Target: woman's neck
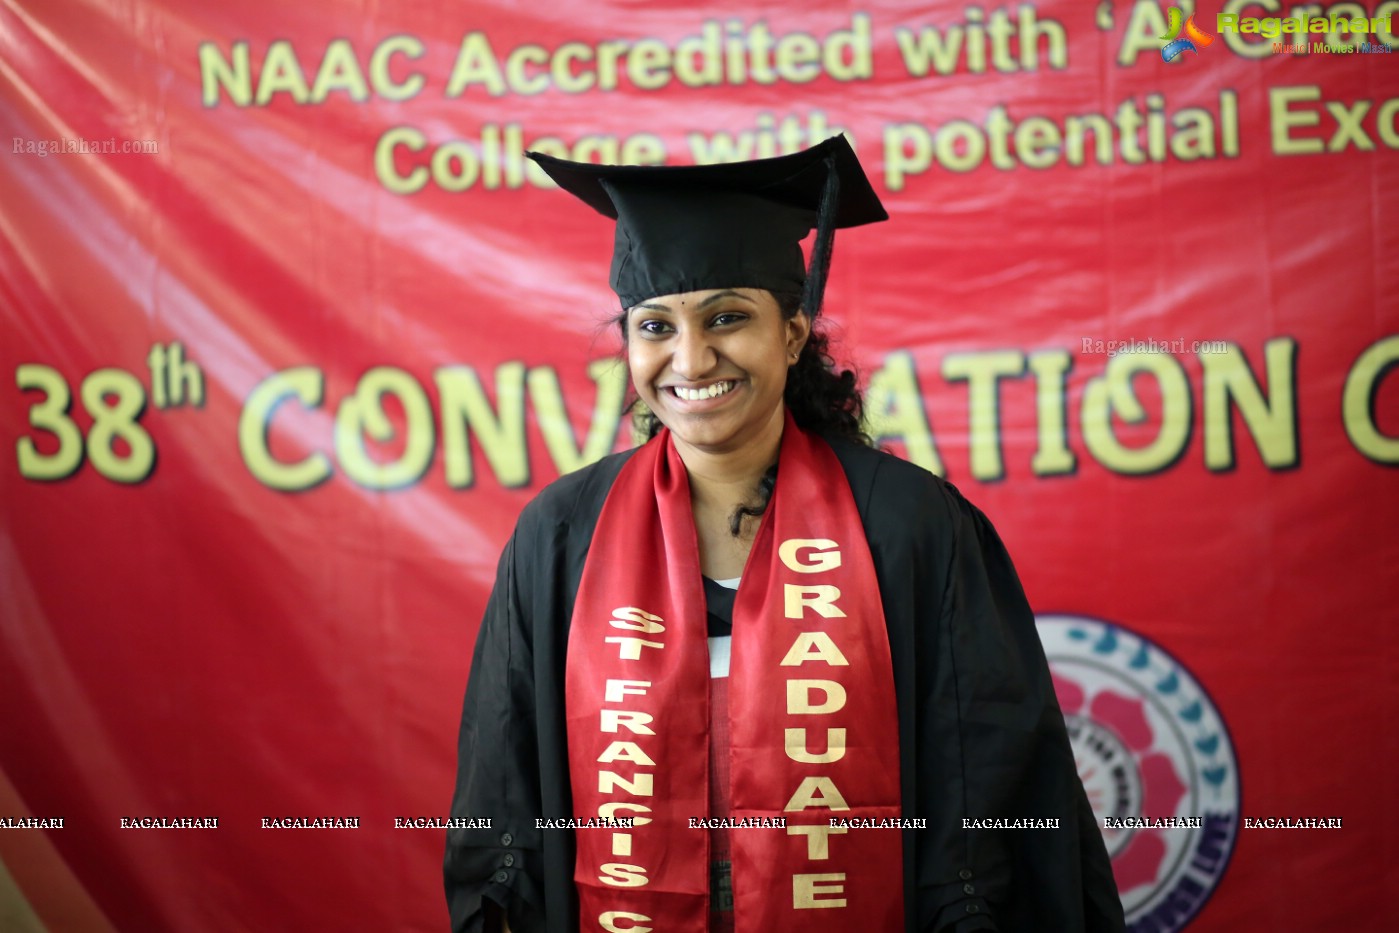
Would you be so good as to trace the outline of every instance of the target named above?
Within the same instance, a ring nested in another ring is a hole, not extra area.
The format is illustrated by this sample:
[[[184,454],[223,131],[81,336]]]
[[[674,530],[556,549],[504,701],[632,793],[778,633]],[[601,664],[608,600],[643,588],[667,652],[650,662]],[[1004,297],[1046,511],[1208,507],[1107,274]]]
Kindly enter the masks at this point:
[[[777,460],[784,420],[779,416],[763,435],[737,449],[718,451],[692,447],[676,438],[676,449],[685,465],[689,478],[691,498],[696,510],[720,510],[729,515],[737,507],[750,501],[760,481],[771,465]]]
[[[765,473],[777,459],[784,420],[780,412],[769,430],[735,450],[719,451],[691,447],[676,439],[676,447],[687,470],[702,573],[714,579],[730,579],[742,574],[759,522],[757,517],[745,517],[736,536],[731,528],[732,516],[739,507],[751,503]]]

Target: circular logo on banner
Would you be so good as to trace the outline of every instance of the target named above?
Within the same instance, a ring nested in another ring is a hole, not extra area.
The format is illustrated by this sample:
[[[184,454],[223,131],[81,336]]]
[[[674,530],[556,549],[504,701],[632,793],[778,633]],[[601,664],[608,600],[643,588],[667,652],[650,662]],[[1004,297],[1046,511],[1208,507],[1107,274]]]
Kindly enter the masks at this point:
[[[1236,844],[1240,804],[1237,762],[1225,723],[1203,687],[1175,657],[1144,637],[1121,626],[1076,616],[1037,616],[1037,626],[1048,660],[1079,772],[1112,861],[1129,928],[1172,933],[1183,928],[1195,916],[1219,883]]]

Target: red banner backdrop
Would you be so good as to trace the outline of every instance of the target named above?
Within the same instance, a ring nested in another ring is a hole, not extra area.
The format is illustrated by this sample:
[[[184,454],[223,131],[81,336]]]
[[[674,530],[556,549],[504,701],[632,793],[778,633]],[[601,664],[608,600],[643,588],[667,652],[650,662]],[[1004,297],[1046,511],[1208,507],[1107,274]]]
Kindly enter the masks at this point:
[[[1154,3],[704,4],[324,3],[0,2],[0,435],[0,902],[13,928],[57,931],[438,930],[446,925],[438,875],[461,691],[497,555],[522,505],[552,478],[629,442],[606,277],[611,228],[525,164],[525,148],[594,160],[685,163],[779,154],[846,131],[892,213],[892,222],[841,234],[826,309],[846,357],[863,372],[881,442],[946,476],[989,513],[1009,545],[1031,596],[1134,930],[1381,930],[1396,925],[1395,765],[1399,480],[1399,55],[1392,54],[1399,4],[1228,3],[1176,10]],[[1137,826],[1135,818],[1189,817],[1185,827]]]

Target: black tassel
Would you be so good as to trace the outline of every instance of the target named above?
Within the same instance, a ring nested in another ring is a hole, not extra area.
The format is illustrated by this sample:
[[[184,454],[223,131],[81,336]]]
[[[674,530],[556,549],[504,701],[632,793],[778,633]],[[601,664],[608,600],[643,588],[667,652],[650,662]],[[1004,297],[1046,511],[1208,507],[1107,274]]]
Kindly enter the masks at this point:
[[[821,311],[826,281],[832,257],[836,215],[839,207],[840,181],[833,154],[828,154],[824,160],[826,175],[818,212],[815,236],[803,296],[803,307],[813,320]]]

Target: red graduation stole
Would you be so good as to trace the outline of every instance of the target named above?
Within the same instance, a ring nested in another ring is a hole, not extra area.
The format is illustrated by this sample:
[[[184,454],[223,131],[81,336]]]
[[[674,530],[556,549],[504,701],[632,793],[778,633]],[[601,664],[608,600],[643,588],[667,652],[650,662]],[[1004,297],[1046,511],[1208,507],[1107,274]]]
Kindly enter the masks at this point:
[[[888,639],[875,572],[858,513],[840,463],[826,443],[798,428],[788,413],[781,444],[777,484],[751,551],[735,601],[729,691],[732,818],[749,822],[730,831],[736,932],[903,930],[902,836],[898,829],[860,828],[856,821],[897,818],[901,814],[897,714]],[[704,933],[709,919],[709,833],[689,820],[709,818],[707,616],[686,469],[665,429],[625,464],[603,506],[582,575],[569,634],[565,683],[569,762],[575,819],[602,825],[577,829],[576,881],[582,931]]]

